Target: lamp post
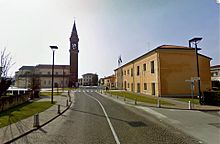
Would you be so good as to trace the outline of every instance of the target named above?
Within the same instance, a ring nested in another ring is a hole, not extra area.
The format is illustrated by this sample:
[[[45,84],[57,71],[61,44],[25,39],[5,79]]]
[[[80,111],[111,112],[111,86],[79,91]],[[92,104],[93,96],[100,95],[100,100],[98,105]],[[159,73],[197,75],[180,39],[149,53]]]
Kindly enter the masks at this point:
[[[51,104],[53,104],[53,91],[54,77],[54,54],[56,49],[58,49],[58,47],[56,46],[50,46],[51,50],[52,48],[53,54],[52,67],[52,87],[51,100]]]
[[[191,38],[193,39],[189,40],[189,47],[191,47],[191,43],[193,43],[195,46],[196,62],[197,70],[198,84],[198,89],[199,101],[201,105],[201,95],[200,80],[199,66],[198,57],[198,50],[202,50],[201,49],[197,47],[197,44],[203,39],[200,37],[194,37],[196,38]]]

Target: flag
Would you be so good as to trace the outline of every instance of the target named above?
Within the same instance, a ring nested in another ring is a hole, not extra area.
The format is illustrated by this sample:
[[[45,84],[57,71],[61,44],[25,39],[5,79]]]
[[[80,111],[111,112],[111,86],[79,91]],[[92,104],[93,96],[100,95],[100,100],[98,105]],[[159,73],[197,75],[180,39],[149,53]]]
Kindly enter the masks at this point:
[[[122,62],[121,54],[118,59],[118,66],[120,66],[120,65]]]

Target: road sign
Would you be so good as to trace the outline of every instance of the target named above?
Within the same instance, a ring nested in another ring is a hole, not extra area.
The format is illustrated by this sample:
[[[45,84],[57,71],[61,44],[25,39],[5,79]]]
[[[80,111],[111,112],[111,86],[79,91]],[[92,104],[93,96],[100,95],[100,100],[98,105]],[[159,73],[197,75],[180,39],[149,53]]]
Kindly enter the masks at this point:
[[[200,77],[191,77],[191,80],[197,81],[200,80]]]
[[[185,82],[194,82],[194,80],[190,79],[192,80],[185,80]]]

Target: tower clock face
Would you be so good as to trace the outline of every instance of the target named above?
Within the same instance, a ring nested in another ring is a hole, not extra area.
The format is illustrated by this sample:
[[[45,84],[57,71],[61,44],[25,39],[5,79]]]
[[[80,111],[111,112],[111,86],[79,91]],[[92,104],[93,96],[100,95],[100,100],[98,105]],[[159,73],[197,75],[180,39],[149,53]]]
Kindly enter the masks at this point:
[[[78,46],[76,44],[72,44],[72,48],[74,49]]]

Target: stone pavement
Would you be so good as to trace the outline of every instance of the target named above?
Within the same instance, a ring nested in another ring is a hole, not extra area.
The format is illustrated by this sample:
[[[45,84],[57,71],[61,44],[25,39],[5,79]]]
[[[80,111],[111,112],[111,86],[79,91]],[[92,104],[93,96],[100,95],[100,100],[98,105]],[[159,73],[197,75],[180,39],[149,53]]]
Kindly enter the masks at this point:
[[[10,140],[27,132],[32,129],[33,129],[34,117],[35,116],[31,116],[31,117],[25,119],[4,127],[0,129],[0,143],[4,143]],[[47,122],[58,115],[58,105],[60,105],[60,110],[61,112],[65,110],[67,107],[67,98],[68,100],[68,104],[70,104],[69,100],[68,93],[69,92],[65,91],[59,96],[54,96],[54,101],[56,101],[56,104],[43,112],[39,113],[39,119],[40,125],[41,125]],[[50,101],[51,99],[51,97],[40,97],[42,98],[35,100],[38,101]],[[70,93],[71,97],[72,101],[73,100],[72,93]]]
[[[169,109],[173,109],[188,110],[189,108],[189,104],[185,102],[175,100],[174,98],[160,98],[158,99],[163,100],[171,103],[175,105],[161,105],[160,103],[160,107],[163,108]],[[216,106],[204,105],[192,104],[191,102],[191,110],[209,111],[220,111],[220,106]],[[123,101],[128,104],[132,104],[135,105],[135,101],[130,99],[124,99],[123,97],[112,95],[106,93],[104,94],[115,99],[117,99]],[[136,104],[142,106],[154,107],[158,107],[158,104],[151,104],[137,101]]]

